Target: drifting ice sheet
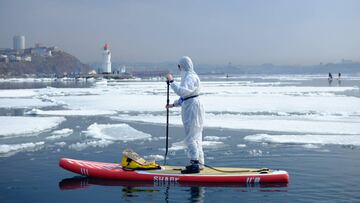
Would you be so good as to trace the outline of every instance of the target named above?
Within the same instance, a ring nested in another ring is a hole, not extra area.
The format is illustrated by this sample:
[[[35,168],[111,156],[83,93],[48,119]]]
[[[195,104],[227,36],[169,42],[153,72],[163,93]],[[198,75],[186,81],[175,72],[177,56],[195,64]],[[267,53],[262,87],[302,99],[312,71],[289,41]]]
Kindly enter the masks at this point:
[[[2,116],[4,117],[0,117],[0,136],[26,135],[32,135],[54,128],[64,121],[67,120],[63,117],[18,117]]]
[[[151,135],[137,130],[133,128],[126,124],[100,124],[94,123],[88,127],[87,131],[85,131],[86,135],[95,138],[100,139],[111,140],[132,141],[142,139],[146,139],[151,138]]]
[[[145,159],[150,160],[156,160],[154,161],[164,160],[164,156],[162,155],[147,155],[149,156],[144,156]]]
[[[31,151],[35,150],[40,147],[44,145],[44,142],[38,142],[34,143],[30,142],[30,143],[12,144],[1,144],[0,147],[0,157],[4,157],[13,155],[17,153],[17,152],[24,151]]]
[[[90,140],[83,142],[79,142],[69,145],[69,148],[72,149],[79,151],[83,150],[89,147],[102,147],[102,148],[107,146],[113,143],[113,141],[101,139],[102,140]]]
[[[70,149],[81,150],[85,149],[88,147],[105,147],[115,142],[113,141],[131,141],[143,139],[147,139],[151,138],[151,135],[137,130],[133,128],[126,124],[100,124],[94,123],[88,127],[87,131],[83,132],[89,137],[95,138],[95,140],[87,140],[83,142],[78,142],[70,145],[69,147]]]
[[[314,134],[300,135],[277,135],[261,134],[257,134],[255,135],[250,135],[245,137],[244,139],[248,141],[261,142],[279,143],[296,144],[319,144],[323,145],[327,144],[342,145],[351,145],[360,146],[360,136],[358,135],[318,135]]]
[[[51,140],[59,139],[62,138],[67,137],[73,133],[73,130],[68,128],[63,128],[65,129],[57,130],[52,132],[53,135],[48,137],[46,137],[46,139]]]
[[[350,90],[358,90],[358,87],[295,87],[290,86],[280,87],[239,87],[239,85],[222,85],[214,83],[209,83],[208,86],[204,85],[201,100],[207,112],[260,112],[264,111],[273,112],[298,112],[303,113],[314,112],[334,114],[335,113],[356,113],[360,115],[360,110],[352,108],[355,106],[360,106],[360,99],[355,97],[341,96],[333,94],[336,92],[339,93]],[[133,83],[106,89],[106,91],[95,89],[98,95],[70,96],[65,96],[57,97],[57,99],[68,105],[69,109],[89,109],[119,111],[151,112],[155,111],[160,112],[164,112],[164,99],[166,95],[165,90],[162,83]],[[178,97],[172,93],[170,97],[171,102]],[[174,111],[180,111],[179,107],[171,110]]]
[[[40,107],[44,107],[53,106],[57,106],[58,104],[51,102],[43,101],[39,99],[27,98],[11,98],[13,99],[5,98],[1,98],[0,101],[0,108],[21,108]]]
[[[204,141],[203,139],[202,145],[203,143],[203,148],[216,148],[224,146],[224,143],[219,141]],[[175,151],[182,150],[186,149],[186,147],[183,141],[179,141],[181,142],[177,142],[173,143],[169,149],[171,151]]]
[[[33,90],[31,89],[15,89],[13,90],[0,90],[0,98],[15,98],[28,97],[32,97],[38,94]]]
[[[109,115],[116,114],[116,111],[98,110],[53,110],[45,111],[37,109],[32,109],[32,110],[25,113],[28,115],[43,115],[62,116],[90,116]]]
[[[282,117],[270,116],[245,116],[233,114],[222,114],[218,115],[210,114],[205,114],[205,127],[210,127],[234,129],[245,130],[256,130],[280,132],[314,133],[335,134],[360,134],[360,120],[354,118],[352,123],[349,119],[337,118],[329,118],[327,121],[326,118],[318,119],[320,117],[315,117],[315,119],[311,119],[311,117],[299,117],[286,116]],[[149,114],[135,116],[125,115],[114,117],[111,119],[120,120],[135,121],[166,124],[165,123],[163,116],[157,116]],[[182,125],[181,116],[170,116],[170,124],[180,126]]]

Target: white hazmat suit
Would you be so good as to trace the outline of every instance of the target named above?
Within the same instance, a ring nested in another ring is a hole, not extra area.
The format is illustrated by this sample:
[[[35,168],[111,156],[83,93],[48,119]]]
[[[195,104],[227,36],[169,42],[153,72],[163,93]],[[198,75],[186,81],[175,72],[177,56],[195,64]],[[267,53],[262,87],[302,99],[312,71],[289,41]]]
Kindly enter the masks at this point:
[[[185,56],[180,59],[179,64],[181,72],[181,81],[180,85],[174,82],[171,83],[171,87],[173,90],[180,98],[173,103],[174,106],[181,106],[181,110],[182,120],[185,130],[186,137],[184,142],[187,147],[187,151],[188,155],[191,160],[198,160],[201,164],[205,164],[204,159],[204,154],[202,144],[202,136],[204,116],[204,109],[202,105],[198,96],[200,93],[200,80],[198,76],[195,72],[193,66],[192,60],[189,57]]]

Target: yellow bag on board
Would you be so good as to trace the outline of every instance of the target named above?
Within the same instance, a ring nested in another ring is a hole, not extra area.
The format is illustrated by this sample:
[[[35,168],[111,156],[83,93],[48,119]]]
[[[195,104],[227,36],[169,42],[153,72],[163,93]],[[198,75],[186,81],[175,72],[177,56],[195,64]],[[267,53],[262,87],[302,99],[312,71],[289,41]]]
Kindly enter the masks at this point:
[[[123,151],[123,155],[121,163],[121,166],[125,169],[134,169],[143,170],[158,169],[162,168],[156,162],[155,164],[155,160],[151,161],[148,161],[139,156],[137,153],[130,149],[127,149]]]

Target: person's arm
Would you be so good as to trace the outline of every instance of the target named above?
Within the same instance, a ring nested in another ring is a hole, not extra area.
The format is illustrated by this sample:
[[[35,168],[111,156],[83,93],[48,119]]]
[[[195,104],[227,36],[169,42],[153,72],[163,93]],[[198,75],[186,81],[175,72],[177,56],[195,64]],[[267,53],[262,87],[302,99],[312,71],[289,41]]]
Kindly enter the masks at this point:
[[[176,107],[181,105],[181,103],[179,103],[179,101],[181,98],[178,100],[176,100],[172,103],[174,104],[170,104],[166,105],[166,108],[171,108]],[[174,82],[174,80],[172,74],[168,73],[166,76],[167,80],[167,83],[170,84]]]
[[[194,82],[195,80],[189,76],[186,77],[184,82],[183,85],[179,85],[176,83],[174,81],[172,74],[168,73],[166,77],[167,78],[167,82],[171,84],[170,85],[176,94],[183,98],[188,97],[186,96],[191,96],[196,90],[196,88]]]
[[[170,84],[171,87],[176,94],[180,96],[180,98],[173,103],[171,107],[169,104],[169,108],[180,106],[181,106],[182,102],[183,102],[183,98],[185,98],[192,95],[196,90],[195,83],[194,85],[194,80],[190,77],[186,77],[184,82],[183,84],[185,85],[178,85],[178,84],[174,82],[173,76],[170,74],[167,75],[167,80]]]
[[[171,83],[171,87],[176,94],[183,98],[185,98],[192,95],[193,94],[195,90],[193,82],[189,80],[190,81],[186,81],[184,86],[178,85],[177,83],[173,82]]]

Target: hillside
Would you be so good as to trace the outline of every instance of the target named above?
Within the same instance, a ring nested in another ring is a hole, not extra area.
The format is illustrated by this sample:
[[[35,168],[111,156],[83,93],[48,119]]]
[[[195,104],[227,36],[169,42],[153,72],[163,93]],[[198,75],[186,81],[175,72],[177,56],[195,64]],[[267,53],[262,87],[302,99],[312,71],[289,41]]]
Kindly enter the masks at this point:
[[[59,75],[63,75],[63,73],[70,73],[74,72],[79,73],[79,72],[86,73],[91,70],[90,66],[85,64],[81,63],[81,61],[75,57],[63,51],[53,51],[51,56],[45,57],[32,55],[32,62],[12,62],[10,63],[0,62],[0,75],[7,76],[21,76],[25,74],[47,75],[51,75],[55,74]]]

